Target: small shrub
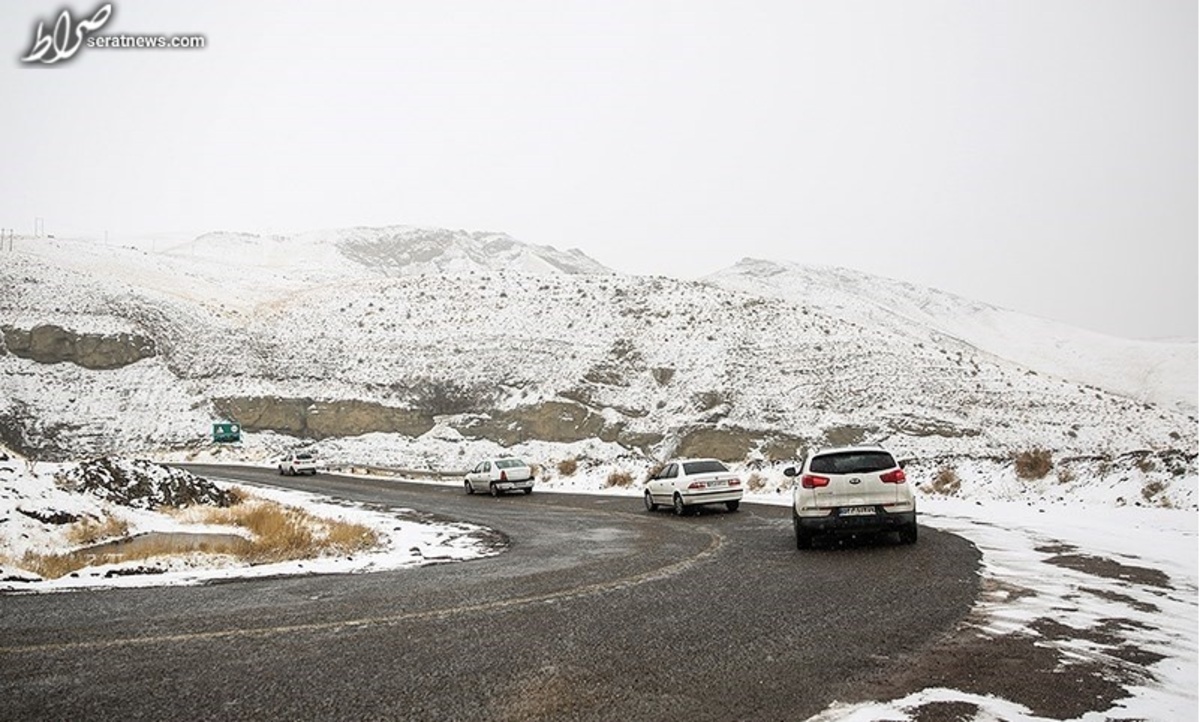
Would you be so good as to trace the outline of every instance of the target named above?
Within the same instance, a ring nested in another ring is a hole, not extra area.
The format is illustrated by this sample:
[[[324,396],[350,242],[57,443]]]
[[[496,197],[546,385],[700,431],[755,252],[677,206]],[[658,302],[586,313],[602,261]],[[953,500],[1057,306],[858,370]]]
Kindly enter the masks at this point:
[[[1067,484],[1073,482],[1076,478],[1075,472],[1065,467],[1060,467],[1057,472],[1057,479],[1060,484]]]
[[[1160,481],[1151,481],[1144,486],[1141,492],[1143,497],[1147,501],[1151,501],[1156,496],[1163,492],[1166,488],[1164,483]]]
[[[1157,465],[1154,459],[1148,454],[1137,459],[1135,466],[1144,473],[1149,473],[1157,470]]]
[[[961,480],[954,468],[949,466],[943,466],[937,472],[931,484],[931,490],[936,493],[944,495],[954,495],[961,489]]]
[[[379,542],[378,536],[373,529],[363,525],[344,522],[330,522],[326,529],[324,541],[331,550],[340,553],[349,553],[366,550],[376,546]]]
[[[628,487],[633,483],[633,476],[629,472],[622,470],[618,470],[610,473],[606,479],[605,487],[619,487],[623,488]]]
[[[575,458],[569,458],[561,461],[557,464],[557,469],[560,476],[571,476],[576,473],[579,464]]]
[[[766,485],[767,480],[764,476],[756,472],[750,474],[747,480],[747,486],[748,490],[754,492],[762,490]]]
[[[1014,460],[1017,476],[1022,479],[1029,480],[1041,479],[1048,475],[1053,468],[1052,454],[1049,450],[1035,448],[1017,454]]]

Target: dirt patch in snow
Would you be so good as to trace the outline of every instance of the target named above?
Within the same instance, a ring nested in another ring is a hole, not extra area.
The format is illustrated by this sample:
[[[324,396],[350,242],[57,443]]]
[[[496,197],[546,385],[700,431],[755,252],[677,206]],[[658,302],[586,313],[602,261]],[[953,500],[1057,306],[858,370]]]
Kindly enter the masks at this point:
[[[1160,570],[1127,565],[1107,558],[1083,554],[1061,554],[1045,560],[1047,563],[1104,578],[1124,581],[1132,584],[1167,589],[1171,588],[1169,576]]]
[[[1088,713],[1110,710],[1116,701],[1130,696],[1130,688],[1155,682],[1150,667],[1166,658],[1140,643],[1150,629],[1142,622],[1116,615],[1093,620],[1089,627],[1074,626],[1056,617],[1044,616],[1031,620],[1023,629],[1005,634],[993,630],[987,613],[977,612],[950,635],[881,674],[869,683],[864,699],[898,699],[922,689],[941,688],[1004,699],[1022,705],[1038,718],[1077,719]],[[1172,589],[1167,575],[1157,570],[1127,565],[1108,558],[1078,553],[1074,546],[1041,546],[1038,551],[1057,555],[1043,560],[1060,567],[1135,586]],[[915,719],[924,722],[974,719],[974,703],[960,701],[922,704]],[[1090,606],[1074,596],[1090,595],[1129,606],[1130,613],[1159,611],[1154,605],[1110,589],[1078,587],[1072,597],[1061,600],[1086,608]],[[992,579],[984,583],[994,596],[1004,597],[1006,606],[1030,595],[1032,591]]]
[[[969,722],[975,719],[979,709],[977,705],[967,702],[934,702],[923,705],[916,710],[912,722]]]
[[[1080,631],[1039,619],[1038,634],[989,635],[969,624],[930,650],[891,668],[885,678],[877,680],[867,688],[866,699],[897,699],[924,688],[947,688],[980,695],[991,695],[1023,705],[1035,715],[1052,719],[1076,719],[1089,712],[1111,709],[1114,701],[1128,696],[1127,685],[1146,681],[1133,664],[1117,656],[1097,655],[1086,661],[1069,660],[1046,642],[1053,640],[1068,641],[1079,638]],[[921,721],[971,719],[966,708],[944,708],[944,703],[922,707]],[[1090,636],[1103,639],[1109,651],[1133,652],[1132,648],[1112,634],[1092,632]]]

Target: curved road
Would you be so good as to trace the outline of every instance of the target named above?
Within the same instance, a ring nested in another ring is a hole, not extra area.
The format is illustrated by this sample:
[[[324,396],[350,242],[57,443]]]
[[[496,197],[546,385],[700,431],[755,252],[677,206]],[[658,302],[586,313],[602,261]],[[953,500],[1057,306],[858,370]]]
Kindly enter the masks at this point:
[[[977,593],[979,554],[967,540],[925,528],[916,546],[868,543],[796,551],[786,508],[745,504],[738,513],[708,512],[685,518],[643,511],[639,499],[551,494],[467,497],[459,488],[325,475],[282,479],[270,472],[243,468],[189,467],[200,475],[292,487],[386,507],[417,509],[486,525],[507,537],[507,551],[489,559],[380,573],[260,579],[187,587],[0,596],[0,719],[168,719],[691,720],[799,720],[845,699],[921,652],[967,614]]]

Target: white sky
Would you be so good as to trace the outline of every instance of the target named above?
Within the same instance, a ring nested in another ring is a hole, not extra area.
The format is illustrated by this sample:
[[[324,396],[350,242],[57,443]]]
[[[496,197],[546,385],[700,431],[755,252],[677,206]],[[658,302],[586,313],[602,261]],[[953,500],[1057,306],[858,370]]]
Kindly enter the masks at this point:
[[[203,33],[209,46],[199,51],[86,49],[56,67],[22,67],[38,19],[53,23],[61,1],[0,3],[0,163],[0,226],[29,234],[40,215],[49,234],[297,230],[394,223],[505,231],[524,241],[580,249],[619,271],[689,277],[715,272],[745,256],[850,267],[914,282],[1117,335],[1197,337],[1197,3],[1182,0],[818,1],[485,1],[117,3],[103,33]],[[78,19],[98,5],[68,2]]]

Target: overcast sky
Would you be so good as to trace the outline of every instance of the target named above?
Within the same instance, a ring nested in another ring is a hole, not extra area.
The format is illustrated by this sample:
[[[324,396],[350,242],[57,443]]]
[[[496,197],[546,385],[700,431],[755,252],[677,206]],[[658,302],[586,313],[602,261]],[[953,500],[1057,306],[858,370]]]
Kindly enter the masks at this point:
[[[54,23],[62,1],[0,3],[0,128],[0,226],[30,233],[36,216],[55,234],[230,230],[258,232],[398,224],[505,231],[523,241],[579,249],[621,272],[695,278],[728,266],[745,256],[852,268],[910,281],[1115,335],[1144,338],[1197,336],[1197,3],[1192,0],[864,1],[488,1],[115,3],[101,34],[202,34],[204,50],[120,50],[83,48],[70,61],[40,68],[23,65],[38,20]],[[67,1],[77,19],[99,6]]]

